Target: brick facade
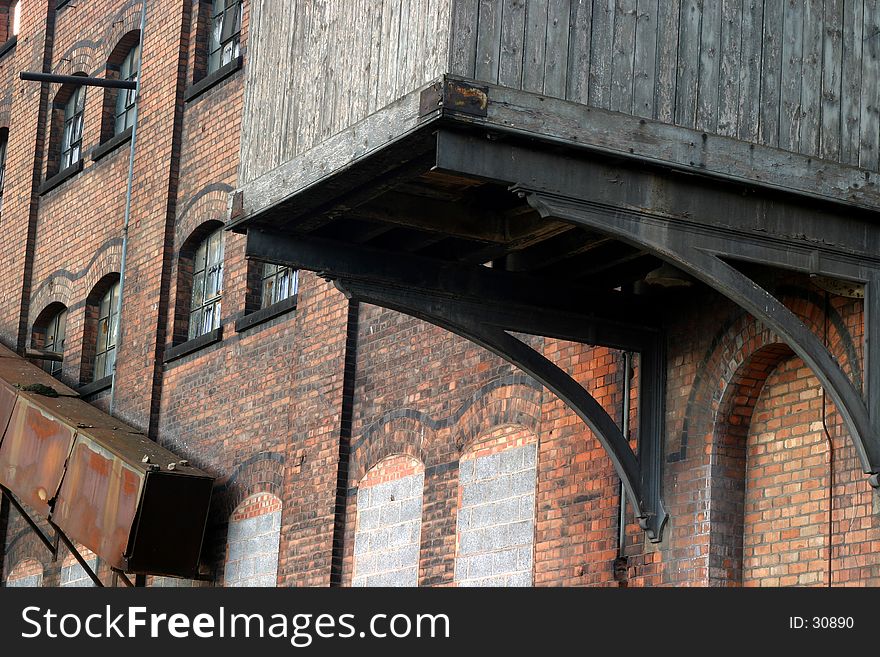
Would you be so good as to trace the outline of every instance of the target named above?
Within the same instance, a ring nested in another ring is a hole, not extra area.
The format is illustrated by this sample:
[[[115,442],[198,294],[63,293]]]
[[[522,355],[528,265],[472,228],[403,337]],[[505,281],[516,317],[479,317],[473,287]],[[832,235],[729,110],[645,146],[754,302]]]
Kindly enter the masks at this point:
[[[138,130],[113,412],[217,478],[198,582],[149,578],[149,584],[326,586],[384,584],[438,586],[506,584],[588,586],[880,585],[880,515],[839,414],[811,373],[771,331],[707,288],[663,291],[668,351],[664,500],[671,517],[661,544],[649,543],[628,509],[619,547],[619,481],[603,447],[569,408],[530,377],[462,338],[413,318],[368,305],[352,305],[331,284],[312,274],[301,274],[296,307],[237,332],[235,323],[255,308],[254,264],[245,260],[243,236],[225,232],[221,334],[217,340],[171,360],[167,350],[185,341],[190,299],[191,246],[210,229],[227,222],[229,193],[237,186],[244,78],[238,69],[197,93],[205,75],[206,1],[149,0],[144,40]],[[68,308],[62,380],[73,387],[91,383],[96,331],[95,301],[121,273],[128,141],[94,159],[93,150],[107,141],[108,91],[89,87],[85,102],[82,169],[50,190],[40,188],[53,171],[55,102],[65,91],[14,79],[20,69],[103,76],[139,30],[141,0],[92,0],[68,4],[56,12],[52,0],[28,0],[17,45],[0,57],[0,128],[10,130],[0,229],[0,341],[20,351],[39,344],[39,327],[47,309]],[[855,382],[863,382],[863,301],[826,295],[803,276],[774,282],[776,294],[822,338]],[[588,389],[616,421],[622,421],[624,395],[629,395],[631,436],[638,429],[638,357],[628,377],[619,351],[551,339],[524,338]],[[53,559],[6,503],[0,510],[3,581],[59,586],[75,581],[67,556]],[[88,400],[110,410],[110,389],[91,390]],[[247,68],[249,0],[245,0],[241,42]],[[97,574],[109,584],[110,570],[98,559]]]

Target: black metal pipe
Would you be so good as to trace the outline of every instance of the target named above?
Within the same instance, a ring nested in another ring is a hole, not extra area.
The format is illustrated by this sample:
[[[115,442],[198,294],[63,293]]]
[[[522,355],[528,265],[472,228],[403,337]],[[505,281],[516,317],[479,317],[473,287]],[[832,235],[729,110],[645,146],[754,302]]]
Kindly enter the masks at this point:
[[[21,71],[20,76],[21,80],[53,83],[70,84],[85,86],[92,86],[134,90],[138,87],[136,81],[126,80],[119,80],[72,75],[60,75],[45,73],[39,73],[27,72]]]

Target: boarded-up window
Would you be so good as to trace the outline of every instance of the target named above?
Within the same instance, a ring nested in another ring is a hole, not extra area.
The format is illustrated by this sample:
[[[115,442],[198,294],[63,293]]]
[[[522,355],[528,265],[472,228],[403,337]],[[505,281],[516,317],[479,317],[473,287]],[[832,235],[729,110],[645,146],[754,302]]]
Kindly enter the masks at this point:
[[[243,501],[232,514],[229,524],[226,562],[225,567],[225,586],[230,587],[240,586],[251,587],[275,587],[277,583],[277,575],[282,505],[277,497],[268,493],[261,493],[250,497]]]
[[[371,469],[359,484],[357,496],[357,521],[355,538],[353,586],[382,586],[413,587],[418,585],[418,574],[424,477],[424,466],[415,459],[400,455],[382,461]]]
[[[455,580],[458,586],[531,586],[533,582],[537,445],[533,434],[520,428],[508,427],[497,431],[462,457],[459,470],[460,496],[457,520],[457,551],[455,567]]]

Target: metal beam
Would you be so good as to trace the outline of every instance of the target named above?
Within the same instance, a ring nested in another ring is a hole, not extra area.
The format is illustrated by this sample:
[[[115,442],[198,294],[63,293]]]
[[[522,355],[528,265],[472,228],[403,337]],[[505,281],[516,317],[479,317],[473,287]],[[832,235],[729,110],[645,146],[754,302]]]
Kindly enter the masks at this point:
[[[865,472],[874,475],[880,474],[880,417],[871,415],[865,399],[818,337],[775,297],[721,258],[736,256],[739,246],[734,239],[729,243],[714,235],[695,232],[674,219],[651,216],[649,222],[635,213],[616,212],[608,208],[602,209],[580,199],[520,188],[519,192],[544,216],[570,221],[614,236],[645,249],[682,269],[726,296],[774,330],[813,371],[835,403],[851,436]],[[785,267],[789,260],[781,257],[780,261],[769,258],[765,263]],[[865,352],[876,358],[877,345],[869,343]],[[865,329],[869,336],[876,336],[876,326]],[[869,375],[875,387],[880,377]],[[870,317],[866,317],[866,326],[873,323]],[[871,404],[876,409],[878,405],[876,398]],[[872,484],[877,485],[877,477],[872,477]],[[878,312],[871,307],[869,314]]]
[[[47,73],[21,72],[20,79],[26,81],[34,81],[52,83],[68,84],[133,90],[137,90],[137,82],[128,80],[119,80],[73,75],[59,75]]]
[[[248,232],[246,256],[319,272],[353,299],[405,313],[441,327],[467,339],[516,365],[554,392],[586,423],[605,449],[625,485],[635,512],[651,541],[660,541],[667,516],[660,498],[660,484],[663,434],[664,361],[663,338],[658,328],[644,326],[644,317],[657,317],[636,307],[635,299],[621,295],[595,294],[583,289],[537,280],[525,275],[361,247],[357,245],[261,232],[253,229]],[[578,382],[544,356],[507,331],[560,338],[640,352],[645,363],[641,395],[644,404],[637,457],[618,427],[602,406]]]
[[[0,490],[4,497],[8,499],[35,534],[40,541],[48,550],[55,557],[57,553],[57,549],[55,543],[49,539],[11,492],[5,486],[0,486]]]

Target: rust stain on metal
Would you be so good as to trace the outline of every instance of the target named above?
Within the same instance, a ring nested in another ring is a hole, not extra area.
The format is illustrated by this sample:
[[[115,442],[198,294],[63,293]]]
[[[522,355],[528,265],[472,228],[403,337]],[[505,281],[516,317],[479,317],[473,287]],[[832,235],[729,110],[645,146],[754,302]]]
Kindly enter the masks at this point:
[[[145,475],[126,463],[86,435],[79,434],[70,457],[65,477],[58,494],[52,521],[68,535],[76,537],[81,543],[108,561],[112,567],[125,570],[126,566],[125,558],[141,495]]]
[[[445,107],[466,114],[483,117],[487,116],[488,110],[488,86],[479,86],[447,79],[443,103]]]
[[[65,463],[70,453],[75,435],[74,430],[24,397],[19,396],[15,405],[0,447],[0,483],[15,493],[21,500],[42,515],[48,515],[50,511],[49,503],[55,496],[64,474]]]

